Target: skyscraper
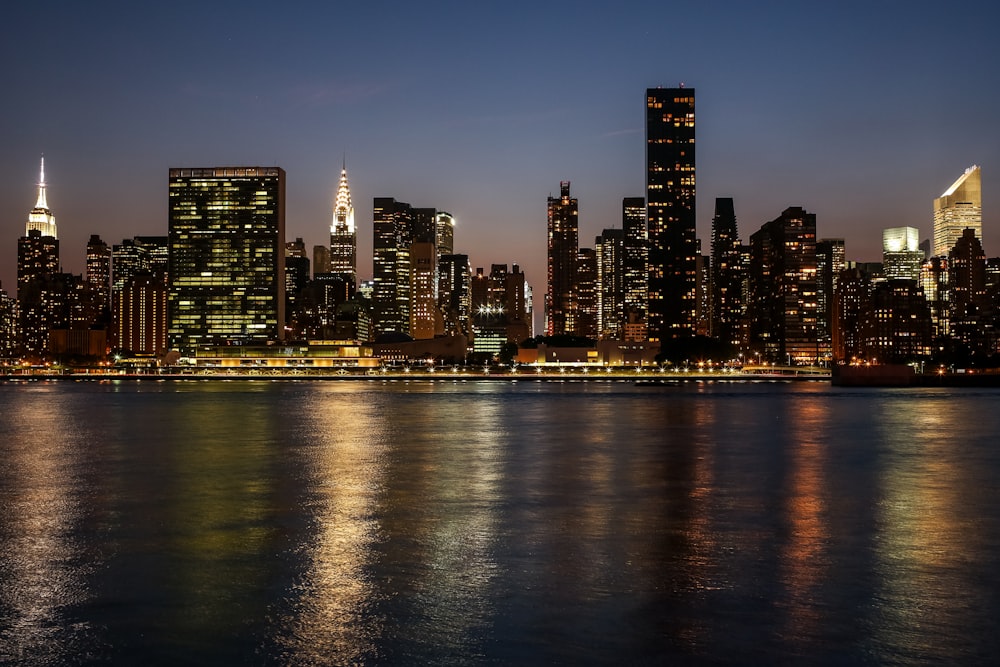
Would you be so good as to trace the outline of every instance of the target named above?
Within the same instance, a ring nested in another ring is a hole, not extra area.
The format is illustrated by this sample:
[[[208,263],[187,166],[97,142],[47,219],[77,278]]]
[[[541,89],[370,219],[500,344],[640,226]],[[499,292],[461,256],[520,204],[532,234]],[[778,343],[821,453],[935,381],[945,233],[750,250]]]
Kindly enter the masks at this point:
[[[409,326],[410,248],[413,241],[413,224],[411,206],[391,198],[374,198],[373,207],[373,285],[372,300],[374,337],[389,333],[407,333]]]
[[[28,236],[31,230],[38,230],[41,236],[47,236],[58,239],[55,218],[48,207],[46,192],[46,188],[44,168],[44,157],[41,157],[40,178],[38,185],[38,194],[35,206],[29,213],[28,220],[26,226],[25,236]]]
[[[981,167],[975,165],[970,167],[939,197],[934,200],[934,209],[933,232],[934,244],[933,251],[935,256],[947,256],[958,240],[962,237],[964,229],[972,229],[976,237],[982,241]]]
[[[577,280],[575,289],[576,317],[576,334],[586,338],[596,340],[599,335],[598,291],[600,287],[598,279],[598,260],[594,248],[579,248],[578,253]]]
[[[750,326],[750,344],[758,347],[771,360],[782,363],[814,363],[828,351],[820,347],[817,335],[816,270],[816,216],[798,207],[787,208],[777,219],[763,225],[750,239],[751,253],[751,293],[748,311]]]
[[[629,197],[622,200],[622,227],[624,236],[622,247],[622,287],[624,303],[622,336],[624,340],[643,341],[647,339],[646,318],[648,303],[648,241],[645,199],[641,197]]]
[[[816,241],[817,337],[823,349],[833,349],[836,312],[835,306],[840,277],[845,268],[845,243],[843,238],[827,238]]]
[[[356,232],[354,216],[354,208],[352,204],[345,163],[342,169],[336,197],[330,233],[330,263],[329,272],[344,275],[353,287],[356,283],[357,266],[356,261]]]
[[[712,336],[739,349],[744,343],[743,327],[744,310],[743,293],[743,284],[745,275],[742,262],[742,246],[737,229],[737,222],[732,198],[715,198],[715,213],[712,223],[711,269],[712,273],[712,315],[711,332]]]
[[[438,256],[450,255],[454,254],[454,232],[455,222],[453,216],[449,213],[440,210],[436,215],[436,243]]]
[[[919,281],[921,268],[924,258],[924,253],[919,247],[919,231],[913,227],[896,227],[883,229],[883,274],[887,280],[900,279]]]
[[[86,253],[86,281],[93,293],[95,305],[101,309],[110,308],[110,294],[112,249],[97,235],[91,235],[87,245]]]
[[[646,185],[647,227],[649,244],[648,333],[650,340],[664,340],[695,335],[697,313],[697,257],[695,191],[695,90],[681,87],[646,89]]]
[[[624,292],[623,287],[624,229],[606,229],[595,240],[595,250],[597,254],[597,282],[598,338],[609,339],[621,340],[625,319]]]
[[[235,343],[240,344],[260,344],[284,339],[285,311],[285,171],[277,167],[219,167],[215,168],[177,168],[169,170],[169,275],[168,298],[169,341],[173,348],[187,352],[200,345]]]
[[[548,290],[546,297],[546,335],[577,334],[576,313],[576,297],[578,258],[578,201],[570,196],[570,181],[561,181],[560,186],[560,196],[556,198],[549,196],[547,203],[548,233],[547,258]]]

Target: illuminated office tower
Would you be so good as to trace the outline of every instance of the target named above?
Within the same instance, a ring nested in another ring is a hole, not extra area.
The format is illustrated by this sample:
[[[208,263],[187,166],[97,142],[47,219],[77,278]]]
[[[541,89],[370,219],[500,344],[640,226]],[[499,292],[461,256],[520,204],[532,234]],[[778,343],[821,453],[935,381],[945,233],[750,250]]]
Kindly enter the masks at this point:
[[[920,277],[920,272],[924,257],[924,253],[919,247],[919,231],[913,227],[898,227],[883,229],[883,275],[887,280],[902,279],[918,281]]]
[[[373,205],[373,281],[372,300],[374,337],[390,333],[407,334],[409,329],[410,250],[413,240],[413,219],[411,205],[391,198],[375,198]]]
[[[222,344],[261,344],[284,339],[285,313],[285,171],[277,167],[218,167],[214,168],[177,168],[169,170],[169,257],[168,300],[169,342],[173,348],[187,352],[201,345]]]
[[[721,341],[740,349],[744,343],[743,325],[745,305],[743,298],[743,286],[745,274],[742,258],[742,245],[739,238],[733,200],[732,198],[715,198],[715,212],[712,223],[711,260],[712,282],[712,312],[711,335]]]
[[[623,279],[624,257],[624,229],[605,229],[600,236],[595,239],[595,249],[597,257],[597,293],[598,337],[602,339],[621,340],[625,318]]]
[[[695,335],[697,311],[697,260],[699,253],[696,240],[695,175],[695,90],[681,87],[646,89],[646,191],[648,250],[648,333],[650,340],[659,341]]]
[[[39,358],[47,351],[49,330],[56,326],[57,318],[55,311],[55,284],[52,279],[59,272],[59,241],[51,236],[42,236],[39,229],[30,229],[25,236],[18,239],[17,289],[18,311],[18,327],[20,334],[20,352],[32,358]]]
[[[947,256],[967,228],[973,230],[976,237],[982,241],[982,217],[981,170],[979,166],[971,166],[942,195],[934,200],[933,240],[933,252],[935,256]]]
[[[578,201],[570,196],[570,181],[562,181],[560,185],[560,196],[556,198],[549,196],[547,203],[548,232],[547,257],[548,290],[546,296],[546,335],[577,334],[576,311],[576,298],[578,259]]]
[[[342,170],[336,198],[330,232],[329,273],[346,275],[353,291],[356,282],[357,265],[356,260],[356,248],[357,242],[354,215],[354,210],[349,189],[345,164]]]
[[[798,207],[793,207],[785,210],[779,218],[765,224],[751,236],[750,300],[748,307],[751,346],[762,351],[770,360],[781,363],[814,363],[829,351],[821,347],[817,334],[816,273],[816,216]]]
[[[648,241],[645,199],[641,197],[629,197],[622,200],[622,227],[624,236],[622,247],[622,285],[624,304],[623,327],[622,336],[624,340],[635,341],[647,341],[646,316],[648,301]]]
[[[436,243],[438,256],[450,255],[454,254],[454,231],[455,223],[454,218],[450,213],[439,211],[436,215]]]
[[[55,218],[48,207],[47,200],[44,167],[44,157],[41,157],[40,178],[38,185],[38,194],[35,206],[29,213],[26,227],[25,236],[29,235],[31,230],[37,230],[42,237],[47,236],[58,239]]]

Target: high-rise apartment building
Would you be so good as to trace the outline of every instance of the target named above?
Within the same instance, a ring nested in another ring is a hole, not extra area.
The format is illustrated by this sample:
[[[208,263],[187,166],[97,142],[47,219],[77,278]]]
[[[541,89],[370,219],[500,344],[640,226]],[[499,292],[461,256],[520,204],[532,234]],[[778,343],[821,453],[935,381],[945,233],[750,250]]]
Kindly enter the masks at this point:
[[[987,262],[980,239],[976,235],[973,229],[966,228],[949,254],[949,278],[950,294],[949,311],[951,335],[977,350],[992,354],[996,350],[984,350],[986,322],[984,311],[989,304],[986,288],[986,272]]]
[[[947,256],[956,243],[962,237],[964,229],[972,229],[976,237],[982,241],[982,216],[981,171],[980,166],[971,166],[939,197],[934,200],[933,239],[933,252],[935,256]]]
[[[839,287],[839,279],[845,267],[846,256],[844,238],[825,238],[816,242],[816,250],[817,272],[816,278],[817,296],[817,337],[823,349],[832,349],[835,323],[835,296]]]
[[[38,194],[35,206],[29,213],[26,227],[25,236],[29,235],[31,230],[37,230],[42,237],[47,236],[58,239],[55,217],[49,209],[47,201],[44,165],[44,157],[41,157],[40,178],[38,185]]]
[[[641,197],[629,197],[622,200],[622,228],[624,236],[622,251],[622,287],[624,298],[623,336],[625,340],[646,340],[646,313],[648,305],[648,243],[645,199]]]
[[[354,215],[354,208],[352,204],[345,163],[342,169],[335,202],[330,232],[329,273],[342,274],[353,287],[356,283],[357,266],[356,259],[356,252],[357,242]]]
[[[86,248],[86,281],[93,295],[94,305],[100,309],[110,308],[111,301],[110,297],[112,250],[98,235],[91,235]]]
[[[578,331],[576,322],[577,310],[576,297],[578,261],[578,200],[570,196],[570,181],[562,181],[560,185],[560,196],[556,198],[549,196],[547,203],[548,233],[547,258],[548,291],[546,295],[546,334],[551,336],[562,334],[576,335]]]
[[[438,261],[434,242],[416,242],[410,246],[410,269],[409,273],[411,301],[409,311],[409,335],[416,340],[432,339],[438,333],[443,333],[443,323],[438,314]]]
[[[213,168],[175,168],[169,170],[169,262],[168,311],[170,346],[188,352],[201,345],[222,344],[260,344],[284,339],[285,311],[285,171],[277,167],[217,167]]]
[[[919,232],[917,228],[911,227],[896,227],[883,229],[883,275],[887,280],[902,279],[918,281],[920,277],[920,272],[924,259],[924,252],[920,249]]]
[[[595,250],[591,248],[579,248],[578,253],[577,280],[575,291],[576,297],[576,335],[595,340],[599,337],[599,294],[598,260]]]
[[[113,337],[114,345],[119,350],[136,355],[150,355],[161,354],[168,349],[167,332],[167,288],[162,279],[151,273],[135,275],[127,281],[121,290],[115,292]]]
[[[749,320],[750,324],[750,344],[771,360],[781,363],[815,363],[829,351],[821,348],[817,335],[816,272],[816,216],[798,207],[785,209],[780,217],[763,225],[750,239],[751,255]]]
[[[649,245],[648,258],[648,332],[650,340],[664,341],[668,339],[695,335],[697,314],[697,258],[695,189],[695,89],[681,87],[646,89],[646,185],[647,229]]]
[[[744,327],[744,315],[743,286],[745,275],[742,259],[742,246],[738,233],[733,198],[716,198],[712,227],[711,267],[712,271],[712,293],[711,298],[712,312],[711,333],[713,337],[738,349],[742,348],[745,342]]]
[[[440,257],[438,267],[438,288],[439,307],[443,315],[444,323],[444,334],[449,335],[466,335],[470,332],[471,300],[471,270],[468,255],[462,254],[445,254]]]

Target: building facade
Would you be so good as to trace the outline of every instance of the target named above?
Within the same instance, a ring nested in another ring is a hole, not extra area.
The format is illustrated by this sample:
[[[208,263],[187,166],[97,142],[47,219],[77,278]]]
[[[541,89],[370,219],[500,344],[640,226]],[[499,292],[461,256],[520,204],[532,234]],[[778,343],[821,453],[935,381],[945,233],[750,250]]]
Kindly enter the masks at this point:
[[[212,168],[176,168],[169,171],[169,240],[168,296],[169,344],[178,350],[189,351],[204,345],[234,344],[251,345],[284,339],[285,307],[285,171],[277,167],[216,167]]]
[[[745,343],[743,286],[745,275],[742,259],[742,246],[738,233],[733,198],[716,198],[715,211],[712,222],[711,261],[712,274],[711,305],[712,311],[711,332],[712,337],[741,350]]]
[[[357,275],[357,267],[356,256],[357,240],[355,224],[354,208],[352,204],[345,163],[342,169],[338,186],[330,231],[329,266],[327,272],[341,274],[347,277],[348,282],[356,283]]]
[[[816,262],[816,217],[799,207],[792,207],[785,210],[779,218],[767,223],[750,238],[751,256],[749,320],[750,324],[750,344],[767,358],[777,363],[794,364],[815,363],[826,356],[827,351],[821,348],[817,333]]]
[[[695,90],[682,87],[646,89],[646,193],[648,248],[648,333],[651,340],[663,340],[695,335],[697,321],[697,258],[695,189]]]
[[[413,217],[410,205],[393,198],[374,198],[373,207],[373,279],[372,308],[374,336],[395,333],[409,333],[410,248],[413,242]]]
[[[547,218],[548,222],[547,261],[548,289],[546,295],[546,335],[574,334],[578,334],[576,293],[578,264],[578,200],[570,196],[570,181],[562,181],[560,185],[560,197],[549,196],[547,203]]]
[[[624,235],[622,253],[622,285],[624,304],[622,335],[626,340],[645,341],[647,337],[646,328],[646,313],[648,305],[648,241],[645,199],[641,197],[626,197],[622,203],[622,229]]]
[[[924,252],[920,249],[919,232],[917,228],[911,227],[897,227],[883,229],[883,275],[888,280],[901,279],[919,281],[921,268],[924,260]]]
[[[947,256],[965,229],[972,229],[976,237],[982,241],[982,216],[981,171],[980,166],[971,166],[939,197],[934,200],[933,237],[933,255],[938,256]]]

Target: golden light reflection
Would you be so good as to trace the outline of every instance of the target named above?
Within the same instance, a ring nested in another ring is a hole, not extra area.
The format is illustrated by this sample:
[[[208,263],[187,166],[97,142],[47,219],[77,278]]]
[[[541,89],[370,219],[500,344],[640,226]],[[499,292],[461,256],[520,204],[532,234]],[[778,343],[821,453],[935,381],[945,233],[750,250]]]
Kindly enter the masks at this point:
[[[823,434],[829,432],[829,402],[820,397],[813,400],[804,398],[797,403],[800,409],[786,418],[790,429],[789,473],[786,514],[788,532],[787,542],[780,556],[781,577],[786,597],[785,620],[788,626],[788,637],[807,644],[822,628],[822,613],[815,603],[819,596],[818,588],[823,582],[829,569],[829,557],[826,551],[831,532],[826,519],[827,501],[823,475],[831,443],[823,439]]]
[[[6,420],[16,425],[18,437],[7,439],[0,477],[2,519],[0,523],[0,605],[9,624],[0,630],[0,663],[22,664],[61,663],[71,657],[73,628],[68,628],[64,618],[66,609],[85,600],[89,594],[85,577],[90,568],[78,561],[81,556],[73,536],[81,517],[80,499],[68,493],[79,486],[69,479],[77,474],[79,450],[61,415],[54,414],[39,394],[26,392],[19,395],[8,394],[4,409],[10,413]]]
[[[980,538],[975,513],[978,501],[967,499],[969,479],[975,479],[975,473],[964,465],[962,433],[967,423],[975,423],[977,414],[957,412],[957,406],[941,401],[910,401],[904,411],[886,412],[880,429],[889,449],[880,479],[883,497],[878,516],[883,538],[877,542],[878,606],[884,622],[879,624],[880,640],[918,654],[948,650],[932,643],[939,632],[920,632],[921,628],[937,629],[954,617],[955,610],[978,605],[989,606],[986,600],[976,601],[977,596],[990,594],[976,581],[968,580],[967,552],[982,553],[989,548],[976,545]]]
[[[374,641],[381,633],[381,627],[369,608],[376,589],[368,574],[376,556],[373,545],[378,538],[378,505],[384,481],[386,417],[370,394],[346,392],[332,385],[315,392],[302,407],[302,417],[308,421],[307,430],[315,435],[316,441],[308,453],[310,496],[308,511],[313,518],[315,535],[311,544],[305,545],[306,569],[295,590],[294,615],[285,621],[278,641],[285,653],[283,661],[294,664],[319,664],[333,661],[339,664],[359,664],[371,657]]]

